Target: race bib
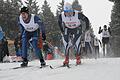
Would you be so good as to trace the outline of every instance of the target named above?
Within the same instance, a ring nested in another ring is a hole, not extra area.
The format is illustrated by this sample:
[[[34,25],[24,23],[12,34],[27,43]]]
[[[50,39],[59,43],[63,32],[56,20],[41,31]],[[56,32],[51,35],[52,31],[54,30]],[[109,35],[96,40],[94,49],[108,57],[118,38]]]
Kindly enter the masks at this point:
[[[20,23],[22,24],[26,31],[32,32],[38,29],[39,27],[40,26],[36,23],[35,23],[34,19],[34,15],[32,15],[29,23],[24,23],[24,20],[23,22],[21,15],[20,18]]]

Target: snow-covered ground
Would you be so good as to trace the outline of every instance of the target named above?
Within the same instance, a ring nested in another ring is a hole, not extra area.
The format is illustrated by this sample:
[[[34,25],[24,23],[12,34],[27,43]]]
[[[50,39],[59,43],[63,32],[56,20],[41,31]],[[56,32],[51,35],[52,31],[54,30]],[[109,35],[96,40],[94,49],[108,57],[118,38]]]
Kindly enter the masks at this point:
[[[34,66],[32,67],[20,69],[16,69],[14,70],[9,68],[11,68],[16,67],[20,65],[20,63],[0,63],[0,80],[120,80],[120,58],[102,58],[100,59],[82,59],[82,65],[76,67],[74,64],[75,64],[75,60],[71,60],[70,63],[72,68],[67,69],[69,68],[66,67],[62,68],[51,69],[47,67],[42,69],[40,69],[38,68],[39,64],[39,61],[37,60],[30,62],[29,61],[29,65]],[[62,65],[63,60],[49,60],[51,61],[46,61],[46,62],[54,67],[56,67]]]

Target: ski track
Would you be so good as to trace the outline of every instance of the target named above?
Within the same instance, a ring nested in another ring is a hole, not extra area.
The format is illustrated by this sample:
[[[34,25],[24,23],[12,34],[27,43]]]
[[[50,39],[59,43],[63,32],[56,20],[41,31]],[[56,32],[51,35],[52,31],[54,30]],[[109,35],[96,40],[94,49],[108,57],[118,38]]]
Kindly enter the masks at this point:
[[[32,67],[25,68],[19,69],[10,69],[16,67],[20,65],[20,63],[0,63],[0,80],[66,80],[64,79],[69,80],[120,80],[120,75],[119,77],[120,71],[120,58],[102,58],[100,59],[82,59],[82,64],[78,66],[75,66],[75,60],[70,60],[70,64],[71,64],[69,69],[66,67],[59,68],[55,68],[63,64],[63,60],[54,60],[46,61],[48,65],[52,65],[52,67],[56,69],[49,69],[51,68],[47,67],[42,69],[39,69],[39,61],[37,60],[30,62],[29,61],[29,65],[34,66]]]

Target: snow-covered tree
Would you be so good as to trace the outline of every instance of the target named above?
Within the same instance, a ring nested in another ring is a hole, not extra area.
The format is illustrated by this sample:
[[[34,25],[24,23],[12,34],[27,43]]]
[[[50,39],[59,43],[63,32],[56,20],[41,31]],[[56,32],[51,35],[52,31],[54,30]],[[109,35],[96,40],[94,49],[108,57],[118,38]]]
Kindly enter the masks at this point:
[[[112,35],[111,33],[112,37],[111,40],[111,44],[114,54],[116,57],[120,56],[120,52],[119,54],[120,50],[120,0],[108,0],[114,2],[114,4],[111,16],[111,20],[110,24]]]
[[[56,14],[58,18],[58,16],[63,10],[64,2],[64,1],[65,0],[61,0],[63,1],[59,3],[60,4],[56,6],[58,7]]]
[[[57,20],[53,13],[52,13],[50,8],[51,8],[46,0],[45,0],[43,5],[42,6],[42,11],[43,21],[45,25],[46,29],[47,37],[48,40],[54,42],[53,44],[57,44],[55,43],[60,41],[57,40],[59,40],[58,36],[59,37],[58,35],[60,30],[59,29],[58,25],[57,24]]]

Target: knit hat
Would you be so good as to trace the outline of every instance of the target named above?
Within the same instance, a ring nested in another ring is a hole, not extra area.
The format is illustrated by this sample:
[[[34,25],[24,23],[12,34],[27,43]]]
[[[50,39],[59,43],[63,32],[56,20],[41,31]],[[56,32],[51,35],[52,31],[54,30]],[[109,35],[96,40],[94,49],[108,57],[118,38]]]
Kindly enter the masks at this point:
[[[72,4],[71,4],[67,2],[67,3],[64,4],[64,12],[73,12]]]
[[[28,7],[25,7],[25,6],[21,8],[20,13],[24,12],[29,13],[29,11]]]

